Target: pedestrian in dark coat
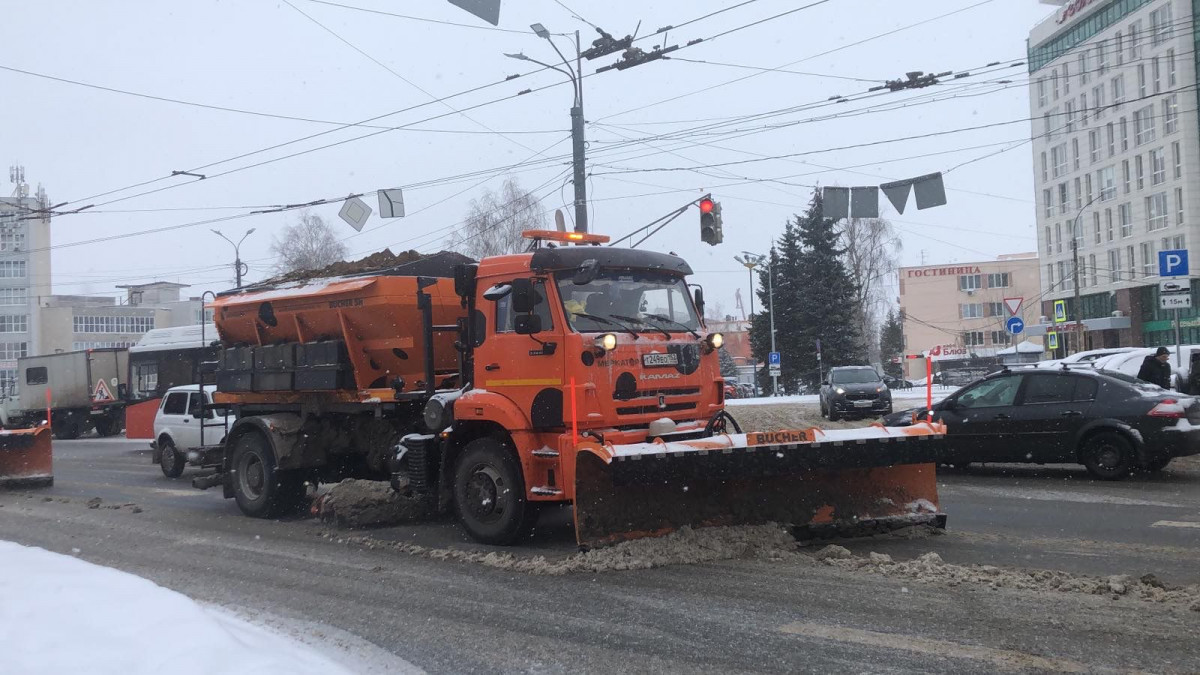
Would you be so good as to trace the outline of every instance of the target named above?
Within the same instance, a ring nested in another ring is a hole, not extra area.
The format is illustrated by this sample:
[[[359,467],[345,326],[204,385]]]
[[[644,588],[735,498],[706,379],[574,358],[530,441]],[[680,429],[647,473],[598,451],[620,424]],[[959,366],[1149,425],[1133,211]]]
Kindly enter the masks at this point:
[[[1157,385],[1165,389],[1169,389],[1171,382],[1171,368],[1168,362],[1169,358],[1169,351],[1164,347],[1159,347],[1154,354],[1145,357],[1138,374],[1138,379]]]

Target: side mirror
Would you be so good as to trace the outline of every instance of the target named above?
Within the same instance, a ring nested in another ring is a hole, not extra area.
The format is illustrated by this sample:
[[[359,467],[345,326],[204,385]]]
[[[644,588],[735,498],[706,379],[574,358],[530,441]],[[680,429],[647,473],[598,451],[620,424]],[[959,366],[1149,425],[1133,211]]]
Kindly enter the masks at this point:
[[[699,316],[704,317],[704,296],[703,289],[697,286],[694,290],[694,303]]]
[[[476,264],[459,264],[454,266],[454,286],[456,295],[463,297],[473,295],[478,267]]]
[[[535,314],[522,314],[514,317],[514,334],[530,335],[538,333],[542,331],[541,317]]]
[[[525,278],[519,278],[513,280],[511,284],[511,290],[512,296],[511,300],[513,312],[518,315],[531,313],[542,300],[531,279]]]
[[[938,403],[933,406],[935,410],[942,410],[953,411],[959,408],[957,399],[952,398],[946,399]]]
[[[509,295],[512,291],[512,284],[496,284],[483,293],[484,300],[493,301],[497,301]]]
[[[587,259],[580,267],[573,278],[574,285],[586,285],[595,280],[599,272],[599,266],[597,260],[593,259]]]

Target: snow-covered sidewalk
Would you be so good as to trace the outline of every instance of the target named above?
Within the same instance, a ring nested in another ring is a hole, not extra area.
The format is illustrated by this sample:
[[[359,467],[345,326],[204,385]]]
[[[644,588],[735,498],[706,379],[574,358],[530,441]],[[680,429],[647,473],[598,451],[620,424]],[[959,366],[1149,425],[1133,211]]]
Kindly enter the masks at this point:
[[[288,674],[340,675],[353,672],[307,645],[214,608],[202,606],[191,599],[140,577],[41,549],[0,540],[0,671],[16,674],[86,673],[123,675],[148,674]]]

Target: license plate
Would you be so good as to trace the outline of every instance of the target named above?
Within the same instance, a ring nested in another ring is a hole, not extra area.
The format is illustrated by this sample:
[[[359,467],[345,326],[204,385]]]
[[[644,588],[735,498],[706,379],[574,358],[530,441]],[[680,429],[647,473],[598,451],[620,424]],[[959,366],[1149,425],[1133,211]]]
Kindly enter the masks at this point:
[[[642,355],[643,367],[657,367],[674,366],[678,365],[678,355],[674,353],[652,353]]]
[[[860,408],[868,408],[872,406],[873,402],[869,400],[860,400],[858,401],[854,401],[854,406]]]

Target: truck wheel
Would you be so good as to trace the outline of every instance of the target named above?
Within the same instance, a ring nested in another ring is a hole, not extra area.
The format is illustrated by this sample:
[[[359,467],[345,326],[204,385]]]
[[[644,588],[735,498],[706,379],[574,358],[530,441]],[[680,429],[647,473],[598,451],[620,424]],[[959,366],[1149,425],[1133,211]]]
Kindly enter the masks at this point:
[[[78,439],[81,435],[83,430],[82,425],[77,420],[70,418],[53,424],[54,437],[60,440],[71,440]]]
[[[1082,449],[1082,463],[1092,475],[1103,480],[1120,480],[1129,475],[1135,466],[1134,449],[1128,440],[1117,432],[1108,431],[1099,433],[1089,438]]]
[[[246,433],[235,440],[230,464],[232,473],[234,497],[241,511],[247,516],[259,518],[273,518],[295,510],[299,507],[305,492],[304,475],[294,472],[278,471],[273,453],[266,440],[259,433]]]
[[[181,476],[186,466],[186,459],[176,448],[170,439],[164,438],[160,443],[160,450],[161,454],[160,463],[160,467],[164,475],[168,478],[174,479]]]
[[[111,418],[105,418],[97,422],[95,426],[98,435],[102,437],[110,437],[120,434],[123,425],[122,424],[120,418],[113,417]]]
[[[524,483],[518,461],[502,443],[492,438],[480,438],[467,444],[458,459],[454,473],[454,505],[459,520],[470,535],[476,540],[486,544],[509,545],[529,537],[537,520],[538,509],[526,499]]]

